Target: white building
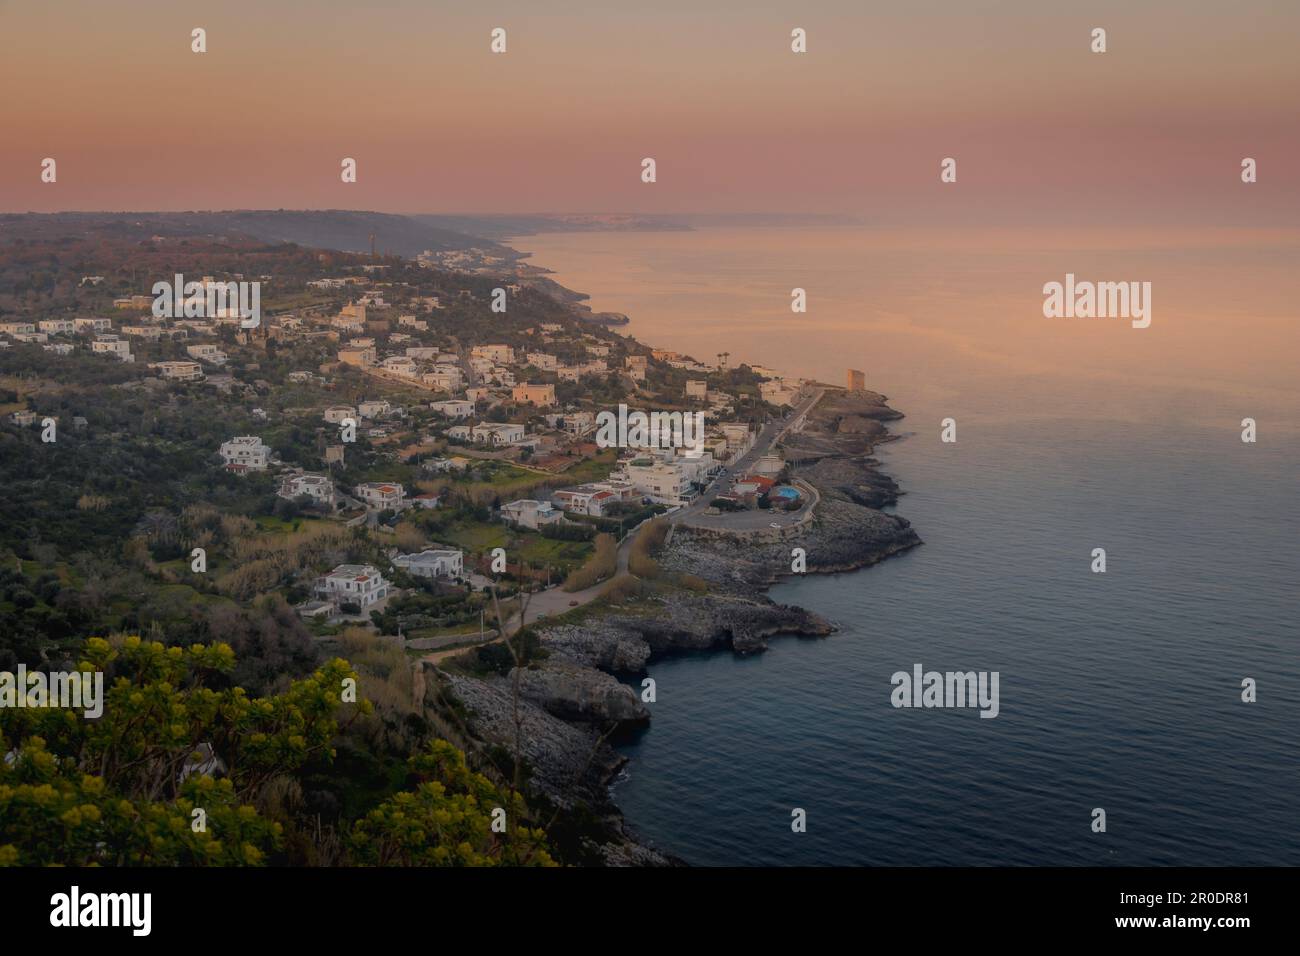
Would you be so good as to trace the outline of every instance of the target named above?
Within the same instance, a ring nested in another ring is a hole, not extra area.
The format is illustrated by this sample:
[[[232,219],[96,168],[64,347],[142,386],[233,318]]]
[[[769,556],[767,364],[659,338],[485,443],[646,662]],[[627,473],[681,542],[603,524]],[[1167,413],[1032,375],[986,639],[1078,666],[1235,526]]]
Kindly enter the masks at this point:
[[[48,334],[70,334],[76,332],[76,326],[74,321],[70,319],[54,319],[50,320],[41,320],[38,324],[39,330]]]
[[[204,343],[186,346],[186,351],[188,355],[200,361],[220,366],[225,364],[228,359],[228,355],[215,344],[209,343]]]
[[[355,486],[354,495],[359,499],[369,508],[375,510],[383,510],[388,509],[399,510],[405,506],[405,491],[401,483],[369,482]]]
[[[315,592],[340,604],[351,603],[364,608],[388,597],[391,586],[374,566],[367,565],[344,565],[337,567],[316,581]]]
[[[444,417],[455,418],[467,417],[473,414],[475,407],[474,403],[466,400],[449,400],[429,403],[429,408]]]
[[[111,354],[116,356],[120,361],[133,362],[134,358],[130,351],[130,343],[126,340],[120,339],[115,335],[102,335],[91,343],[92,352],[99,354]]]
[[[561,522],[563,518],[562,513],[549,502],[530,499],[522,499],[507,503],[500,508],[503,519],[520,527],[535,530],[541,527]]]
[[[333,483],[328,477],[311,474],[290,475],[284,478],[278,493],[280,497],[293,500],[305,495],[317,504],[333,506],[336,499],[336,493]]]
[[[460,390],[464,380],[463,372],[459,367],[450,365],[437,365],[432,372],[424,373],[421,377],[422,382],[437,389],[449,392]]]
[[[568,433],[578,437],[586,435],[595,430],[595,415],[587,410],[563,415],[563,429]]]
[[[360,416],[365,419],[372,419],[388,415],[392,410],[390,403],[385,400],[371,400],[359,402],[357,409]]]
[[[385,358],[380,365],[386,371],[404,377],[414,378],[417,374],[416,360],[410,356],[392,356]]]
[[[163,379],[178,381],[198,381],[203,379],[204,375],[201,365],[197,362],[177,361],[165,361],[150,364],[149,368],[157,370]]]
[[[222,444],[219,450],[227,469],[241,472],[266,470],[270,462],[270,450],[258,436],[238,436]]]
[[[615,482],[598,482],[556,490],[552,495],[552,502],[562,510],[571,513],[602,517],[611,505],[640,498],[633,486],[627,483]]]
[[[615,475],[633,486],[638,492],[650,498],[656,503],[668,505],[684,504],[691,499],[691,483],[679,461],[664,461],[649,457],[642,457],[621,462]]]
[[[427,549],[418,553],[395,556],[392,560],[393,566],[405,569],[414,576],[433,579],[440,578],[461,578],[463,574],[463,556],[461,551],[446,549]]]
[[[475,426],[471,430],[470,435],[472,442],[487,444],[494,446],[502,446],[522,442],[525,437],[525,426],[521,424],[507,423],[489,423],[485,422]]]

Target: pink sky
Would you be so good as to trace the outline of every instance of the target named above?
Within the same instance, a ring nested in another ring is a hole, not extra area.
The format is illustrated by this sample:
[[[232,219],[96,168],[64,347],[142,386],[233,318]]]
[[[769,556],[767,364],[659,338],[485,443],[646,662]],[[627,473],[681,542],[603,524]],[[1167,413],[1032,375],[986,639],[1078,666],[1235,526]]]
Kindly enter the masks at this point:
[[[139,0],[135,2],[0,2],[0,83],[6,91],[0,152],[0,210],[358,207],[396,212],[713,211],[843,212],[894,223],[1147,223],[1256,226],[1292,224],[1300,212],[1298,116],[1300,3],[1095,2],[1070,11],[1037,2],[911,2],[890,13],[862,3],[684,2],[512,2],[477,4]],[[940,185],[937,165],[947,155],[958,159],[958,184]],[[1260,182],[1245,187],[1238,174],[1242,156],[1259,160]],[[788,35],[795,25],[808,30],[809,53],[791,54]],[[358,159],[359,183],[340,183],[339,162],[345,156]],[[190,52],[190,30],[199,25],[208,31],[208,53]],[[58,161],[58,183],[42,184],[39,163],[48,155]],[[508,53],[489,53],[489,30],[507,28]],[[659,182],[639,182],[643,156],[658,160]],[[1109,52],[1090,53],[1089,32],[1106,27]]]

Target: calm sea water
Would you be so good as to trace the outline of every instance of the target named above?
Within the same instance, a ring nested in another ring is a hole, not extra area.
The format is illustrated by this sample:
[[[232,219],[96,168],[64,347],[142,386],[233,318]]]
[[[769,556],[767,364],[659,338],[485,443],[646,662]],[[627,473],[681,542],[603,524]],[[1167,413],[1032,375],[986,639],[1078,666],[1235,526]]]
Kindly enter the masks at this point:
[[[1249,286],[1232,254],[1156,248],[1133,254],[1157,274],[1155,331],[1167,300],[1162,364],[1132,356],[1152,344],[1126,329],[1043,331],[1038,288],[1030,289],[1023,315],[925,307],[931,292],[958,287],[1004,304],[1038,252],[1009,245],[1001,254],[957,249],[937,261],[919,241],[912,256],[894,254],[879,296],[862,288],[875,238],[784,230],[773,233],[530,237],[517,243],[596,305],[632,314],[631,335],[705,357],[712,346],[789,371],[840,381],[844,364],[854,364],[908,416],[879,456],[907,493],[899,505],[927,544],[871,570],[782,582],[771,597],[822,611],[843,629],[826,640],[776,638],[763,656],[695,655],[658,661],[648,669],[659,685],[652,727],[623,749],[632,760],[614,795],[645,838],[702,865],[1300,864],[1300,631],[1297,618],[1300,524],[1295,506],[1297,465],[1296,341],[1265,281],[1257,301],[1230,303],[1238,336],[1265,339],[1229,349],[1211,324],[1214,300],[1177,312],[1179,278],[1206,294]],[[934,670],[998,670],[1001,715],[981,720],[973,710],[894,710],[889,676],[917,663]],[[808,322],[797,343],[766,347],[792,319],[752,292],[758,284],[777,291],[807,285],[811,302],[839,302]],[[1237,424],[1246,414],[1260,417],[1261,441],[1243,445]],[[797,281],[802,250],[816,250],[816,280]],[[958,443],[938,442],[938,421],[958,418]],[[1107,574],[1089,572],[1094,547],[1107,549]],[[1240,701],[1243,677],[1258,681],[1258,703]],[[791,809],[807,811],[807,833],[791,832]],[[1095,807],[1107,811],[1107,833],[1090,832]],[[674,325],[693,327],[695,343],[676,343]],[[715,313],[723,332],[699,328]]]

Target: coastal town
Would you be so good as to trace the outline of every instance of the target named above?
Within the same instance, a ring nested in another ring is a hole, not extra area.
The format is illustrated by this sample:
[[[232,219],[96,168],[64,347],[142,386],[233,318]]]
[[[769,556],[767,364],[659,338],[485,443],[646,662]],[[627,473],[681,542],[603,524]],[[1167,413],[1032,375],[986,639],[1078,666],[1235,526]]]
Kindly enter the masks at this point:
[[[306,522],[365,528],[376,535],[381,562],[311,568],[310,595],[294,607],[323,630],[342,623],[365,624],[406,591],[393,580],[411,577],[435,592],[483,590],[491,574],[494,542],[572,542],[548,567],[541,559],[547,546],[504,548],[507,574],[534,587],[543,574],[558,588],[601,532],[621,538],[652,516],[773,527],[804,509],[811,491],[789,477],[772,429],[819,392],[812,383],[720,354],[711,362],[638,343],[563,305],[535,306],[546,295],[529,287],[536,268],[468,251],[417,256],[418,269],[356,255],[332,271],[293,281],[272,273],[253,277],[240,273],[196,277],[191,308],[155,309],[156,296],[143,293],[112,295],[109,314],[0,321],[0,348],[60,359],[79,353],[132,366],[136,374],[123,385],[167,404],[173,395],[212,396],[249,426],[211,449],[213,465],[234,476],[272,481],[279,511]],[[596,435],[600,412],[614,403],[699,414],[706,424],[701,447],[602,447]],[[236,308],[205,309],[211,289],[252,280],[263,288],[269,313],[249,330]],[[42,411],[39,393],[28,393],[7,412],[10,426],[31,429],[61,416]],[[104,275],[77,276],[78,298],[94,304],[108,297]],[[475,312],[481,335],[468,336],[461,315]],[[168,241],[157,236],[149,244],[164,252]],[[71,427],[85,428],[85,416],[73,416]],[[292,448],[278,437],[291,428]]]
[[[898,494],[869,456],[897,414],[849,368],[841,386],[794,377],[729,352],[697,357],[622,335],[623,316],[596,312],[505,246],[474,246],[410,256],[329,250],[155,222],[95,224],[72,235],[12,242],[0,267],[14,290],[0,300],[0,455],[5,483],[0,612],[18,660],[55,660],[96,636],[147,635],[170,646],[231,645],[244,687],[266,693],[326,659],[346,656],[377,710],[352,758],[376,791],[432,727],[500,779],[499,752],[528,766],[530,798],[553,807],[585,807],[584,837],[568,849],[569,859],[605,863],[668,863],[626,831],[606,789],[622,762],[606,737],[647,725],[651,709],[630,684],[655,655],[718,648],[758,654],[773,634],[828,636],[836,627],[809,610],[774,604],[762,592],[781,574],[861,568],[920,543],[905,519],[881,512]],[[352,777],[332,775],[316,784],[324,801],[367,800]]]

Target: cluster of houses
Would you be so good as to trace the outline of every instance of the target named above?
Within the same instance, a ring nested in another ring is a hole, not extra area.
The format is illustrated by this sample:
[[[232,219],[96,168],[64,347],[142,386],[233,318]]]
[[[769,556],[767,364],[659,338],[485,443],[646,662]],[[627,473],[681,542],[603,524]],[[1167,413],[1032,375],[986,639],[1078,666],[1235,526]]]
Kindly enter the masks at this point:
[[[307,617],[332,617],[354,607],[362,614],[394,594],[397,590],[377,567],[367,564],[341,564],[316,579],[313,588],[314,599],[298,607],[299,613]],[[392,554],[390,560],[394,566],[417,578],[460,584],[465,578],[463,554],[460,550],[429,548],[419,552],[407,554]]]
[[[608,518],[616,505],[653,503],[674,507],[691,503],[728,462],[743,456],[752,448],[755,438],[747,424],[726,424],[704,450],[697,454],[680,449],[649,449],[632,452],[618,461],[607,479],[558,489],[551,493],[549,500],[521,499],[501,506],[501,519],[523,528],[535,530],[564,520],[566,514]]]
[[[210,316],[188,314],[171,318],[155,315],[154,310],[157,301],[154,295],[135,294],[114,299],[112,304],[118,311],[135,311],[137,316],[125,319],[115,332],[112,319],[101,317],[86,317],[46,319],[35,322],[16,320],[0,322],[0,332],[15,342],[43,344],[49,351],[66,354],[77,348],[75,343],[68,338],[91,335],[90,350],[95,354],[110,355],[124,362],[134,362],[131,340],[155,342],[165,339],[187,340],[193,337],[214,337],[221,325],[240,326],[242,316],[238,309],[220,308]],[[217,366],[225,364],[226,356],[217,345],[201,343],[187,347],[187,352],[197,361]],[[174,367],[172,363],[159,363],[158,372],[165,378],[183,381],[200,380],[191,371]],[[206,290],[211,286],[225,287],[226,282],[205,275],[198,286]],[[106,280],[100,276],[83,276],[79,285],[98,286]],[[243,280],[243,276],[236,273],[235,280]],[[262,276],[261,281],[271,280],[269,276]]]
[[[393,591],[393,584],[385,578],[380,570],[372,565],[342,564],[316,579],[313,590],[318,599],[338,605],[353,603],[363,610],[387,598]],[[390,559],[394,567],[399,568],[418,578],[459,582],[465,577],[462,552],[458,550],[429,548],[413,554],[393,554]]]
[[[352,495],[360,505],[371,511],[402,511],[408,508],[436,508],[439,504],[438,495],[423,493],[408,497],[405,487],[400,482],[364,482],[352,487]],[[282,476],[277,496],[292,501],[305,499],[329,512],[342,501],[332,479],[327,476],[299,471],[293,471]],[[267,471],[276,461],[269,446],[265,445],[259,436],[235,436],[220,446],[219,453],[227,470],[239,474]]]
[[[213,320],[180,319],[166,323],[150,314],[124,322],[114,332],[112,319],[99,317],[41,320],[37,322],[17,321],[0,322],[0,331],[14,342],[42,344],[46,350],[59,354],[69,354],[78,347],[77,338],[89,337],[89,349],[93,354],[111,356],[123,362],[135,362],[132,340],[155,342],[165,339],[187,339],[192,336],[215,335],[219,324],[238,324],[238,317]],[[195,361],[166,361],[149,364],[149,368],[156,371],[164,379],[174,381],[203,381],[203,365],[222,367],[228,362],[228,356],[216,343],[197,342],[186,346],[186,353]],[[146,296],[134,296],[115,300],[117,308],[149,308],[154,298]]]
[[[438,429],[447,439],[504,453],[588,443],[598,421],[593,411],[559,407],[556,384],[616,375],[636,386],[646,381],[652,359],[687,373],[683,397],[688,407],[708,406],[710,420],[702,449],[627,449],[605,479],[556,489],[544,498],[514,500],[501,505],[498,518],[520,528],[538,531],[572,517],[608,517],[624,506],[653,503],[673,507],[691,503],[721,470],[750,451],[756,438],[750,424],[725,420],[737,398],[707,384],[713,369],[679,353],[622,354],[622,347],[559,323],[540,323],[526,331],[529,344],[480,343],[461,353],[447,352],[416,337],[431,330],[428,315],[445,307],[436,295],[416,297],[391,331],[392,306],[368,277],[350,276],[312,280],[308,287],[344,291],[353,299],[335,314],[274,316],[259,333],[278,338],[324,338],[337,344],[336,361],[383,380],[445,394],[425,406],[447,425]],[[164,381],[184,383],[227,380],[230,359],[217,337],[222,325],[232,325],[237,342],[249,341],[237,312],[206,317],[159,319],[152,315],[153,296],[135,295],[114,300],[117,310],[137,310],[139,317],[124,317],[117,329],[108,317],[0,321],[0,333],[15,343],[38,343],[51,351],[68,352],[88,344],[91,351],[133,363],[132,343],[184,339],[184,359],[151,362],[148,368]],[[327,512],[344,505],[373,513],[439,506],[436,494],[409,494],[401,482],[364,482],[340,491],[330,476],[282,469],[271,448],[257,435],[237,435],[219,445],[223,467],[238,475],[280,470],[278,496],[289,501],[307,501]],[[372,564],[341,564],[314,581],[315,600],[302,607],[303,613],[335,615],[345,606],[367,610],[392,596],[395,586]],[[460,582],[466,578],[462,551],[431,547],[412,554],[390,554],[393,567],[420,579]],[[366,421],[370,437],[380,437],[392,420],[408,417],[405,410],[379,398],[324,408],[324,422]],[[729,495],[742,505],[779,491],[762,461],[734,483]],[[766,380],[760,383],[762,399],[778,406],[796,404],[806,383],[754,367]],[[483,251],[428,253],[422,264],[499,271],[503,263]],[[520,411],[512,416],[547,423],[532,435],[525,423],[480,420],[477,410],[509,403]],[[435,473],[463,472],[473,460],[452,456],[423,462],[424,470]],[[317,383],[318,371],[290,372],[291,384]],[[475,298],[469,290],[460,290],[455,299]],[[367,273],[382,272],[387,266],[367,265]],[[254,419],[267,414],[255,408]]]
[[[112,332],[112,320],[105,318],[77,318],[73,319],[50,319],[33,322],[18,320],[0,322],[0,332],[9,338],[2,343],[7,347],[10,343],[41,344],[46,351],[66,355],[77,349],[77,343],[69,340],[75,337],[90,336],[89,347],[94,354],[111,355],[124,362],[134,362],[130,339],[122,336],[145,337],[151,330],[144,326],[125,326],[119,330],[122,334]]]

